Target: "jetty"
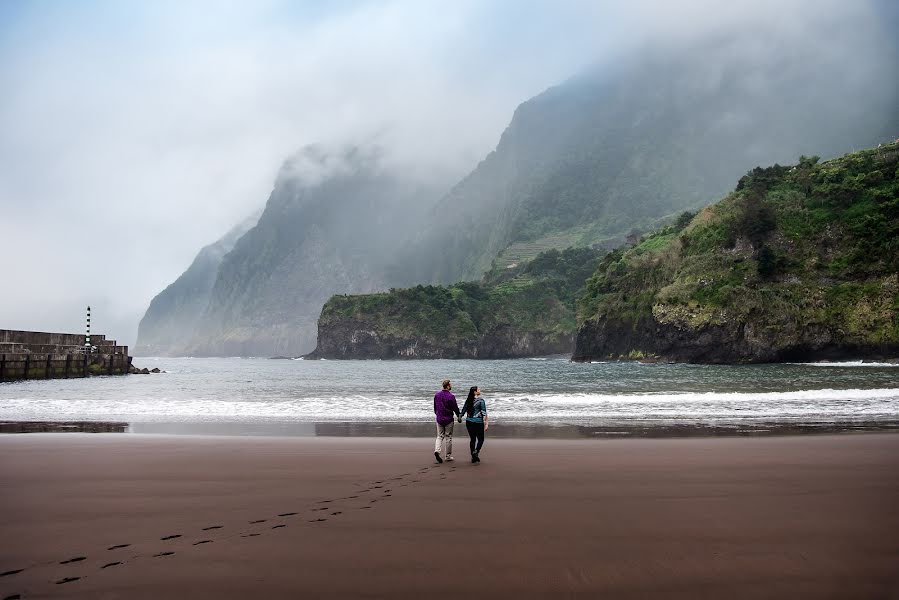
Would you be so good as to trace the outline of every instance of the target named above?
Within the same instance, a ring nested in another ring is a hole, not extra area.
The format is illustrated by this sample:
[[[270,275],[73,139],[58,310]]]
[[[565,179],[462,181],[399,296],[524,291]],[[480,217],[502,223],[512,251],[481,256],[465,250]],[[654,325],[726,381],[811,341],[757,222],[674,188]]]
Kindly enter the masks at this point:
[[[54,333],[0,329],[0,381],[14,381],[18,380],[86,377],[94,375],[124,375],[130,372],[132,358],[128,353],[128,346],[120,346],[113,340],[106,339],[105,335],[91,335],[88,339],[90,344],[85,346],[86,334]]]

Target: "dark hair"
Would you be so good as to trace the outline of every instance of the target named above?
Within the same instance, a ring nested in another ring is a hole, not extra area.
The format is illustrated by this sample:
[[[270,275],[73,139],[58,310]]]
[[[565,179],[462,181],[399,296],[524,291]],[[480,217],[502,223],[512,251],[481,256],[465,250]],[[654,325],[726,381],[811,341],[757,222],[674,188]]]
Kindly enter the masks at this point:
[[[442,388],[445,390],[449,389],[451,385],[451,381],[448,379],[442,381]]]
[[[471,417],[473,416],[474,405],[475,393],[479,388],[476,386],[472,386],[469,391],[468,395],[466,399],[461,412],[466,414],[466,416]]]

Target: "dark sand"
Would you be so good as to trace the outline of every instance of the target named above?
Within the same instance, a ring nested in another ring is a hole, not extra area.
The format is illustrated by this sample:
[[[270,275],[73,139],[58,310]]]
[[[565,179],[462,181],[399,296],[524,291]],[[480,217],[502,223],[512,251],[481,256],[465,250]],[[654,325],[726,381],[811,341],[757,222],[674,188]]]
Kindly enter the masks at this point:
[[[329,598],[341,597],[502,598],[565,597],[648,598],[899,598],[899,434],[792,437],[590,441],[488,440],[481,466],[463,460],[435,467],[427,439],[262,438],[36,434],[0,437],[0,573],[24,568],[23,572],[0,575],[0,596],[108,598]],[[468,454],[457,436],[457,456]]]

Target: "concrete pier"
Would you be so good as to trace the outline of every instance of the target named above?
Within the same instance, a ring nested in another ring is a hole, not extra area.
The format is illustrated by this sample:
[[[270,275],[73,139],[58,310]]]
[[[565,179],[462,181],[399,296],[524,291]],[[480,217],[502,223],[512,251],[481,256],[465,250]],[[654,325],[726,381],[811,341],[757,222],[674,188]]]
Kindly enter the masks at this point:
[[[53,333],[0,329],[0,381],[81,377],[93,375],[128,375],[132,358],[128,354],[128,346],[118,346],[115,340],[107,340],[104,335],[91,335],[92,350],[88,352],[84,346],[85,336],[81,334]]]

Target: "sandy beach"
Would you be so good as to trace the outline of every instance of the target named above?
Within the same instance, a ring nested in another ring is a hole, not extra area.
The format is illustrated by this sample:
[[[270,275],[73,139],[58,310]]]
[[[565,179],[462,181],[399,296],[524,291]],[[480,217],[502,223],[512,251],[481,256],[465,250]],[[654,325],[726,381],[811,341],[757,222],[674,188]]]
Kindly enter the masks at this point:
[[[579,440],[488,440],[480,466],[464,460],[437,466],[424,439],[205,437],[95,434],[31,434],[0,436],[0,597],[147,598],[447,597],[774,598],[899,598],[899,434],[599,441]],[[463,460],[467,452],[458,437],[456,455]]]

